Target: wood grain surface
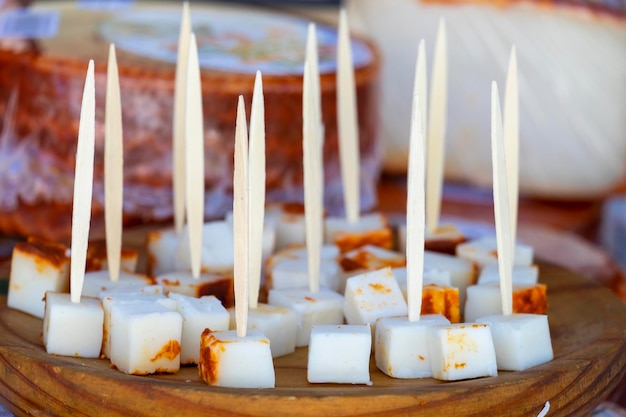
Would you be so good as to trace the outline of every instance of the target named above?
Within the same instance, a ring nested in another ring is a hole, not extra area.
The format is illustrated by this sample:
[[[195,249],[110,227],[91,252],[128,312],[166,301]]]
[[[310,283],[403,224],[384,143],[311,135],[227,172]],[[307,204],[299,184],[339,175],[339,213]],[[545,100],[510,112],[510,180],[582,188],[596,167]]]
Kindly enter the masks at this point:
[[[159,416],[172,415],[285,416],[290,415],[377,416],[418,414],[422,416],[484,415],[536,416],[549,400],[551,405],[549,416],[585,415],[606,397],[626,372],[626,306],[609,290],[560,267],[540,262],[540,280],[548,285],[549,307],[548,313],[555,357],[553,361],[522,372],[502,372],[496,377],[453,382],[443,382],[430,379],[399,380],[385,376],[371,363],[372,386],[308,384],[306,380],[307,349],[301,348],[291,355],[275,359],[276,388],[263,390],[215,388],[202,383],[196,367],[185,367],[177,374],[142,377],[126,375],[110,367],[110,361],[104,360],[51,356],[46,353],[41,342],[42,320],[6,308],[6,297],[0,297],[0,398],[17,416],[44,412],[48,415],[90,415]]]

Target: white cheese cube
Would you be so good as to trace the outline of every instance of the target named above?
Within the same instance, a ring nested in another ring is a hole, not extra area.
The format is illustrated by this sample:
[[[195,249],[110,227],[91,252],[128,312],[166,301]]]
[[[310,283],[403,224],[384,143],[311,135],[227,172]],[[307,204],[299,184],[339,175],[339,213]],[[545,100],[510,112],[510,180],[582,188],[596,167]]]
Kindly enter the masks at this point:
[[[457,226],[451,223],[442,223],[432,232],[427,228],[425,231],[425,249],[437,252],[452,254],[453,256],[457,245],[466,241],[467,240],[465,236]],[[397,233],[398,237],[397,241],[397,245],[400,252],[405,253],[406,251],[406,224],[400,224],[397,229]]]
[[[276,248],[276,220],[270,217],[266,216],[266,220],[263,224],[262,241],[262,259],[266,260],[275,252]],[[232,226],[233,215],[232,211],[226,214],[226,219]]]
[[[261,303],[256,308],[248,310],[248,329],[254,329],[258,330],[266,336],[270,341],[270,346],[273,358],[275,358],[293,353],[295,351],[298,328],[298,317],[296,311],[292,309]],[[229,309],[230,317],[230,329],[236,329],[235,314],[235,309]]]
[[[499,283],[474,285],[467,288],[467,301],[465,306],[464,317],[466,322],[474,321],[479,318],[484,316],[502,314],[502,307]],[[513,313],[522,313],[545,314],[547,310],[547,298],[546,285],[541,283],[531,285],[513,284],[513,297],[512,301]]]
[[[111,281],[109,270],[100,270],[85,273],[82,294],[86,296],[97,297],[101,292],[116,288],[125,289],[134,289],[140,286],[148,286],[153,284],[152,279],[146,275],[124,271],[120,271],[119,278],[117,281]]]
[[[344,304],[344,315],[348,324],[369,324],[374,328],[377,319],[383,317],[404,316],[408,315],[408,307],[401,290],[390,268],[386,268],[369,272],[349,278],[346,284]]]
[[[232,274],[234,263],[234,242],[233,227],[231,223],[225,220],[207,222],[203,226],[203,234],[201,256],[201,271],[203,272],[224,274],[228,275]],[[191,259],[188,227],[185,227],[182,232],[176,248],[176,271],[191,271]]]
[[[343,253],[364,245],[369,244],[389,249],[393,248],[393,233],[391,228],[388,223],[387,219],[382,213],[369,213],[359,217],[358,221],[353,222],[344,217],[329,217],[325,219],[325,224],[324,239],[327,244],[334,244],[338,246]]]
[[[497,262],[497,242],[495,236],[488,236],[459,244],[456,249],[456,253],[457,257],[468,260],[474,263],[481,269],[490,263]],[[519,266],[529,266],[533,264],[533,247],[517,242],[514,247],[514,265]]]
[[[305,224],[304,205],[297,203],[277,203],[275,204],[270,204],[266,207],[265,214],[265,222],[273,226],[275,231],[275,250],[278,251],[289,247],[304,246],[306,237]]]
[[[537,265],[532,265],[528,266],[514,266],[513,269],[512,281],[514,284],[527,285],[532,285],[537,284],[539,272]],[[497,262],[495,262],[487,265],[482,269],[479,275],[477,284],[480,285],[484,284],[499,283],[500,279],[499,271]]]
[[[177,311],[183,316],[183,323],[181,345],[181,364],[197,364],[199,360],[200,340],[203,331],[207,328],[213,331],[224,331],[229,329],[229,321],[230,317],[228,311],[215,296],[205,296],[198,298],[183,295],[170,292],[169,297],[176,301]]]
[[[236,388],[273,388],[275,384],[275,375],[270,347],[271,342],[259,330],[248,330],[245,338],[238,337],[235,330],[211,332],[207,330],[201,336],[200,358],[198,367],[201,378],[209,385]]]
[[[232,276],[213,273],[202,273],[198,278],[194,278],[191,272],[177,271],[179,272],[172,272],[158,276],[154,279],[156,283],[163,286],[165,295],[173,292],[193,297],[200,297],[206,295],[213,295],[217,297],[226,308],[230,307],[234,305],[234,284]]]
[[[105,240],[97,240],[95,241],[90,241],[88,246],[86,262],[86,271],[108,270],[108,266],[107,249]],[[120,269],[129,272],[135,272],[137,266],[139,255],[138,251],[134,249],[122,246],[120,254]]]
[[[476,322],[488,324],[491,330],[495,349],[498,368],[500,370],[521,371],[550,361],[554,358],[547,315],[525,314],[513,314],[511,315],[495,315],[479,318]]]
[[[490,376],[498,376],[495,350],[491,333],[489,326],[485,324],[477,324],[461,323],[447,326],[433,326],[429,329],[428,340],[432,374],[435,379],[451,381]]]
[[[343,296],[336,292],[325,289],[321,289],[317,292],[313,293],[305,289],[288,289],[284,290],[270,290],[268,298],[268,303],[274,305],[292,309],[298,314],[298,328],[296,342],[296,347],[301,347],[308,346],[312,326],[318,324],[343,324],[344,320],[343,311]]]
[[[375,333],[375,359],[377,367],[386,375],[396,378],[423,378],[432,376],[428,343],[428,332],[431,325],[450,325],[449,320],[441,315],[422,315],[419,321],[412,322],[405,317],[382,318],[377,321]]]
[[[441,269],[449,271],[450,275],[451,286],[459,289],[460,303],[462,308],[465,302],[465,291],[468,286],[473,285],[476,281],[478,273],[478,269],[474,263],[468,260],[464,259],[448,254],[435,252],[426,250],[424,253],[424,268]]]
[[[164,229],[149,232],[146,237],[147,272],[151,275],[159,275],[177,270],[176,257],[176,248],[178,247],[180,235],[173,229]]]
[[[103,324],[103,332],[101,352],[101,356],[108,358],[110,358],[111,346],[111,312],[113,304],[123,303],[128,304],[144,302],[145,303],[153,303],[158,301],[156,300],[166,300],[165,296],[161,294],[145,294],[140,291],[135,293],[129,292],[124,293],[116,289],[113,291],[105,291],[99,294],[99,298],[101,302],[104,315]]]
[[[42,242],[18,242],[14,247],[12,254],[7,303],[8,307],[25,312],[39,318],[44,318],[45,303],[44,299],[46,292],[69,292],[69,268],[70,262],[69,251],[64,245],[49,245]]]
[[[46,351],[50,354],[88,358],[96,358],[100,356],[103,332],[103,311],[98,299],[87,297],[82,297],[79,303],[72,302],[68,293],[47,292],[45,299],[45,310],[43,320],[43,341]]]
[[[308,353],[307,374],[308,383],[335,383],[364,384],[371,385],[369,370],[372,339],[371,338],[371,330],[369,325],[314,325],[312,329]]]
[[[309,288],[308,265],[307,250],[304,248],[297,247],[284,249],[268,259],[266,266],[266,276],[265,285],[268,291],[271,289],[277,289],[281,290],[286,289]],[[333,245],[325,245],[321,248],[320,257],[320,272],[319,281],[320,287],[329,289],[338,292],[342,292],[345,285],[345,281],[337,260],[339,253],[338,248]]]
[[[183,317],[177,312],[169,309],[158,303],[143,303],[113,304],[111,311],[111,351],[110,357],[112,365],[122,372],[129,374],[140,375],[159,373],[176,373],[180,367],[180,359],[182,328]]]

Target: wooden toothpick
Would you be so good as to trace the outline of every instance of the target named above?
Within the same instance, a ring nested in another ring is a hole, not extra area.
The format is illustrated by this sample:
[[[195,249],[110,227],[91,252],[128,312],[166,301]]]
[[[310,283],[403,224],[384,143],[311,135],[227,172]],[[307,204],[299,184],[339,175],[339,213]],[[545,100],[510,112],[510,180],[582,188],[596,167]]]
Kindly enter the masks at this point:
[[[309,291],[314,292],[319,291],[320,259],[321,247],[323,243],[323,217],[322,184],[323,169],[322,154],[322,145],[319,132],[320,125],[318,122],[319,116],[315,98],[315,87],[311,75],[312,71],[310,63],[306,60],[304,69],[303,90],[303,157],[304,179],[306,244],[309,281]]]
[[[187,76],[187,70],[189,47],[189,41],[191,34],[191,27],[188,2],[186,0],[183,4],[178,44],[178,51],[176,67],[173,127],[173,168],[172,172],[173,182],[174,217],[175,229],[177,233],[181,232],[184,226],[185,218],[185,190],[186,186],[185,175],[185,112]]]
[[[442,18],[439,23],[433,63],[429,109],[427,156],[426,190],[427,194],[426,205],[427,227],[430,233],[434,233],[438,227],[441,208],[441,196],[442,192],[446,126],[447,98],[447,41],[445,20]]]
[[[492,85],[491,102],[491,133],[493,180],[494,208],[498,258],[498,265],[503,316],[512,314],[512,284],[513,262],[513,246],[511,230],[509,203],[509,194],[507,180],[507,171],[501,112],[497,83],[493,81]]]
[[[246,122],[245,106],[243,96],[239,96],[238,102],[235,137],[234,160],[233,201],[234,254],[234,277],[235,309],[236,329],[238,337],[245,337],[247,332],[247,321],[249,302],[248,290],[249,286],[248,268],[250,241],[249,231],[248,174],[248,136]]]
[[[306,57],[305,61],[309,63],[310,71],[310,77],[313,87],[313,97],[316,101],[317,111],[319,118],[319,125],[320,123],[319,133],[323,144],[324,138],[324,126],[322,118],[321,92],[319,68],[318,48],[316,26],[314,23],[310,23],[308,27],[306,50]]]
[[[71,243],[70,280],[70,300],[75,303],[80,302],[85,273],[87,251],[90,225],[93,184],[94,149],[95,141],[95,97],[94,62],[90,59],[84,86],[79,123],[74,184],[73,198]]]
[[[107,261],[110,278],[114,282],[119,280],[121,256],[123,196],[123,137],[121,103],[118,69],[114,44],[111,44],[109,50],[107,73],[106,102],[105,111],[105,148],[104,163],[105,207],[105,234],[107,253]]]
[[[346,10],[341,8],[339,19],[337,55],[337,119],[339,135],[339,146],[346,218],[352,222],[357,222],[360,216],[359,145],[358,119],[356,109],[356,94],[349,29]]]
[[[508,188],[512,240],[515,244],[516,238],[518,211],[519,187],[519,94],[517,68],[516,48],[513,46],[511,51],[507,74],[505,96],[503,123],[504,129],[504,139],[506,146],[506,153]]]
[[[264,105],[263,86],[261,72],[257,72],[254,87],[250,120],[249,161],[249,169],[250,195],[249,199],[250,231],[250,244],[249,279],[250,283],[249,294],[249,308],[256,308],[258,303],[262,265],[263,230],[265,211],[266,162],[265,145],[265,126]]]
[[[195,279],[200,277],[204,214],[204,136],[202,96],[199,62],[195,35],[192,33],[190,37],[187,67],[187,73],[185,113],[185,184],[186,205],[192,274]]]
[[[426,163],[425,154],[426,148],[422,118],[423,112],[421,107],[423,102],[420,96],[415,94],[413,98],[410,136],[409,159],[407,193],[407,208],[406,217],[407,229],[406,244],[408,317],[409,321],[419,321],[421,312],[424,262],[425,226],[425,177]],[[424,44],[421,40],[418,53],[415,78],[416,84],[425,81]]]

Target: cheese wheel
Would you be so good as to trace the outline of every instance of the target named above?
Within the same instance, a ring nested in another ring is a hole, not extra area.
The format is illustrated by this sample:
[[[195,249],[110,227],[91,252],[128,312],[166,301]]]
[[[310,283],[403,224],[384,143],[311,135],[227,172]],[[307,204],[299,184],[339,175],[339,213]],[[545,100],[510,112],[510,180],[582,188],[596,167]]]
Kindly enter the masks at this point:
[[[0,125],[0,151],[2,191],[0,195],[0,232],[7,234],[36,235],[61,241],[69,237],[73,176],[81,93],[88,59],[94,59],[96,64],[96,156],[92,234],[102,232],[103,189],[104,117],[107,51],[110,43],[115,43],[120,76],[124,139],[124,217],[127,224],[149,221],[168,221],[173,215],[172,190],[172,125],[175,68],[181,5],[167,2],[141,3],[119,9],[94,9],[70,1],[35,4],[30,11],[59,13],[58,32],[50,38],[5,40],[0,46]],[[272,12],[265,9],[219,4],[204,5],[193,3],[191,7],[192,28],[198,40],[202,82],[205,148],[206,219],[221,217],[232,208],[232,173],[234,132],[237,96],[242,94],[250,107],[255,73],[259,69],[263,75],[266,123],[267,173],[267,200],[272,201],[302,201],[302,78],[308,20]],[[379,65],[378,53],[372,43],[363,38],[352,38],[358,105],[362,176],[362,210],[370,209],[375,204],[375,186],[380,164],[376,109],[376,83]],[[325,126],[324,161],[326,210],[341,213],[343,207],[337,143],[335,74],[336,28],[318,24],[323,119]]]

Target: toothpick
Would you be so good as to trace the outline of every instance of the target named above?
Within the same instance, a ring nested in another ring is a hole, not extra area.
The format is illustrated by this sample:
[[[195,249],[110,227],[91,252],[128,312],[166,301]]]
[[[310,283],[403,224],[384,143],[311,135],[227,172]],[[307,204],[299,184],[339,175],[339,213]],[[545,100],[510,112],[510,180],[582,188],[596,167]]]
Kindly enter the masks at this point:
[[[339,19],[337,54],[337,119],[339,135],[339,146],[345,210],[347,219],[352,222],[358,221],[360,215],[359,148],[359,141],[358,122],[356,110],[356,93],[349,30],[346,11],[341,8]]]
[[[233,217],[234,239],[234,283],[236,328],[238,337],[245,337],[247,330],[248,298],[249,281],[248,272],[249,252],[250,242],[249,238],[248,171],[248,136],[246,124],[245,104],[242,96],[239,96],[237,111],[235,138],[234,167],[233,194]]]
[[[187,74],[185,112],[185,174],[186,184],[185,191],[191,263],[192,274],[194,278],[199,278],[200,274],[204,216],[204,136],[201,83],[196,40],[193,32],[190,37],[187,67]]]
[[[111,44],[109,50],[107,73],[106,102],[105,111],[105,148],[104,163],[105,207],[105,231],[107,254],[107,261],[110,278],[114,282],[119,280],[121,254],[123,195],[123,135],[120,90],[118,69],[114,44]]]
[[[94,146],[95,142],[95,95],[94,62],[90,59],[84,86],[79,123],[73,197],[71,244],[70,279],[70,298],[72,302],[79,303],[81,296],[85,273],[86,259],[90,225],[93,183]]]
[[[318,107],[315,102],[315,89],[310,62],[306,61],[304,70],[303,89],[303,157],[304,179],[306,244],[309,281],[309,291],[314,292],[319,291],[320,255],[323,237],[322,178],[323,174],[322,161],[322,144],[320,140],[318,117]]]
[[[421,122],[423,101],[419,95],[415,94],[413,98],[410,138],[407,192],[407,208],[406,213],[407,233],[406,242],[408,315],[409,321],[419,321],[421,312],[424,263],[425,226],[425,180],[426,160],[425,155],[426,147],[423,127]],[[424,42],[421,40],[418,52],[415,80],[416,80],[416,89],[424,87],[417,84],[425,81]]]
[[[427,229],[433,234],[438,226],[441,208],[441,196],[442,192],[446,126],[447,92],[447,41],[445,20],[442,18],[439,23],[434,55],[431,84],[429,117],[428,124],[427,148],[428,156],[427,160],[426,189],[427,194],[426,203]]]
[[[500,286],[503,316],[512,314],[512,284],[513,262],[513,243],[511,239],[509,201],[506,160],[502,121],[497,84],[494,80],[492,84],[491,111],[491,131],[493,178],[494,207]]]
[[[258,304],[262,264],[263,228],[265,212],[266,163],[265,144],[265,131],[264,102],[262,76],[259,70],[255,79],[250,120],[249,166],[250,196],[249,200],[250,226],[250,244],[249,279],[250,283],[249,294],[249,308],[256,308]]]
[[[418,54],[416,60],[416,66],[414,78],[413,98],[417,96],[420,113],[420,117],[423,137],[427,137],[428,106],[427,99],[427,65],[426,63],[427,59],[425,51],[425,43],[423,39],[419,42],[418,49]],[[423,150],[427,152],[427,148]]]
[[[319,68],[318,47],[316,32],[316,25],[313,23],[309,23],[307,36],[306,51],[306,60],[309,64],[310,70],[310,77],[313,87],[313,97],[317,102],[317,111],[319,118],[320,129],[319,127],[320,141],[324,142],[324,126],[322,118],[321,95],[320,79]]]
[[[504,128],[504,138],[506,146],[507,175],[508,181],[509,202],[511,226],[512,241],[516,242],[516,237],[518,213],[519,183],[519,94],[517,70],[517,64],[516,49],[514,45],[511,51],[507,75],[506,83],[503,124]]]
[[[174,217],[175,229],[177,233],[181,232],[184,226],[185,218],[185,189],[186,185],[185,176],[185,108],[187,76],[187,67],[189,48],[189,39],[191,35],[191,27],[188,2],[186,0],[183,5],[178,44],[178,51],[176,67],[173,127],[173,168],[172,172],[173,180]]]

